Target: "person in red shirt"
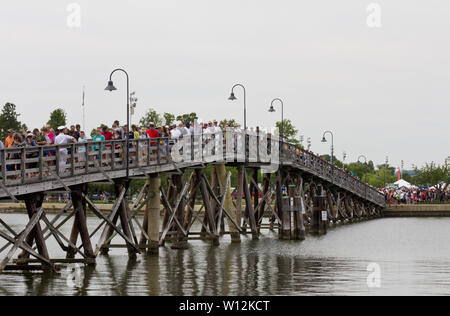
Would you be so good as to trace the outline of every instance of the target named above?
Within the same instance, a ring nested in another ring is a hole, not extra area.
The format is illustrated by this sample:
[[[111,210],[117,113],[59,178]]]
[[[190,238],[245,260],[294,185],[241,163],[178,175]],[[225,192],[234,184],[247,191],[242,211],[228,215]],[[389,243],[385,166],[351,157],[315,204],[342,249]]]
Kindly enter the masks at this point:
[[[101,134],[105,137],[105,141],[107,141],[112,140],[113,136],[112,132],[108,130],[108,129],[105,125],[102,129],[102,133]]]
[[[150,123],[149,128],[147,131],[149,138],[159,138],[160,136],[159,132],[154,128],[154,124],[152,123]],[[151,142],[151,146],[152,145],[156,144],[156,142]]]

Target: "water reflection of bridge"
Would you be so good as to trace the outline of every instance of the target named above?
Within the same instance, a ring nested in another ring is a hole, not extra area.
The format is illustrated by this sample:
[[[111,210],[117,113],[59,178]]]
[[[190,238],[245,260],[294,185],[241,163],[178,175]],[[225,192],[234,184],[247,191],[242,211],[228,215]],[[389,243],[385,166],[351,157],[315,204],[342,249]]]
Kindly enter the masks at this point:
[[[79,263],[94,264],[99,253],[107,254],[110,248],[125,246],[131,259],[144,250],[154,253],[168,241],[175,250],[187,248],[189,240],[196,239],[212,240],[213,245],[219,245],[221,235],[230,234],[232,242],[240,242],[240,236],[250,230],[253,239],[257,240],[261,229],[276,229],[280,238],[302,240],[307,232],[323,234],[328,224],[348,222],[380,216],[384,205],[384,197],[374,189],[318,157],[291,144],[274,141],[263,134],[249,134],[243,144],[236,139],[244,139],[243,135],[216,136],[205,143],[205,139],[190,137],[183,148],[175,147],[169,139],[130,140],[129,159],[124,159],[126,143],[121,141],[93,142],[63,145],[1,149],[2,176],[0,198],[25,201],[29,219],[22,231],[16,231],[0,218],[0,235],[7,243],[0,252],[10,249],[0,265],[0,271],[7,269],[55,269],[57,263]],[[106,181],[114,185],[116,199],[110,213],[106,215],[88,198],[87,189],[90,183]],[[64,210],[50,221],[41,205],[47,191],[65,189],[71,198]],[[148,180],[131,206],[127,197],[130,180],[144,177]],[[51,259],[45,242],[50,237],[55,239],[64,254],[65,259]],[[103,222],[88,232],[86,214],[88,208]],[[71,234],[67,236],[60,232],[60,227],[74,218]],[[237,169],[236,190],[231,191],[231,171]],[[125,245],[111,244],[116,235],[125,240]],[[143,223],[138,221],[136,214],[145,207]],[[160,204],[164,207],[164,216],[160,224]],[[13,258],[18,249],[23,249],[17,259]],[[196,221],[200,226],[200,231],[193,231]],[[94,249],[92,241],[95,237],[98,243]],[[199,202],[202,206],[198,212],[195,207]],[[264,169],[267,173],[259,174],[259,169]],[[167,182],[167,186],[160,185],[162,180]],[[135,226],[141,230],[138,235]],[[126,178],[127,170],[131,178]],[[81,245],[76,243],[81,237]],[[13,259],[14,265],[8,265]]]

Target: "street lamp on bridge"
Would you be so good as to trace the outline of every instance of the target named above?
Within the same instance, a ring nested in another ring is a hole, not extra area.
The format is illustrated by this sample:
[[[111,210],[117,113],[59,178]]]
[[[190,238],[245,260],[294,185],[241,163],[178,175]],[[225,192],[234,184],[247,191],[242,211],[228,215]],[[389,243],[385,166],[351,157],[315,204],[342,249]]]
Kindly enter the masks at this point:
[[[357,160],[358,164],[362,164],[361,163],[360,159],[363,158],[364,158],[364,164],[367,164],[367,159],[365,155],[360,155]],[[367,195],[367,177],[365,173],[364,173],[363,177],[363,181],[366,185],[365,186],[365,195]]]
[[[360,155],[357,160],[358,164],[361,164],[361,158],[364,158],[364,164],[367,164],[367,159],[365,155]],[[366,182],[366,174],[364,174],[364,180],[362,181]]]
[[[361,163],[360,159],[363,158],[364,158],[364,163],[366,164],[367,163],[367,159],[366,156],[362,155],[359,156],[357,161],[359,162],[357,163]]]
[[[107,87],[104,89],[111,92],[118,89],[114,86],[112,79],[113,74],[118,71],[122,72],[126,75],[127,83],[127,94],[126,98],[127,102],[127,134],[125,135],[126,157],[126,175],[127,181],[129,178],[129,143],[130,121],[130,104],[129,83],[129,76],[127,72],[124,70],[119,68],[114,70],[113,70],[110,75]]]
[[[243,89],[244,95],[243,103],[244,105],[244,132],[247,128],[246,117],[247,116],[246,109],[246,91],[245,87],[241,84],[235,84],[232,88],[231,93],[229,99],[230,100],[232,101],[237,100],[237,99],[234,93],[234,89],[237,87],[241,87]]]
[[[268,111],[272,113],[276,111],[273,105],[276,101],[280,102],[281,106],[281,139],[283,142],[284,138],[284,104],[282,100],[278,98],[272,100],[271,105]]]
[[[322,141],[323,143],[327,142],[327,140],[325,136],[327,135],[325,134],[330,134],[331,136],[331,142],[332,140],[331,147],[331,159],[330,157],[331,164],[333,164],[334,148],[334,136],[332,132],[330,131],[325,131],[323,135]]]

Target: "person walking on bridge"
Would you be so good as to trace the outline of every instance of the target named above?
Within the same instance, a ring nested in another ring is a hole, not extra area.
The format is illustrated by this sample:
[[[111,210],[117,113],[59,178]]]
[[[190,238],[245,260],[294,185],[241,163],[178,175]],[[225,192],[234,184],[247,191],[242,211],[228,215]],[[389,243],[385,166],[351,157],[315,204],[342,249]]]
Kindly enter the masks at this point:
[[[4,144],[6,148],[11,148],[14,141],[14,134],[15,134],[14,130],[10,129],[8,131],[8,135],[6,139],[5,138],[5,142]]]
[[[77,144],[77,141],[75,137],[64,134],[65,126],[60,126],[58,129],[58,133],[56,137],[55,138],[55,145],[63,145],[68,144],[72,142]],[[65,170],[67,159],[68,151],[66,147],[60,147],[59,150],[59,173],[61,174],[65,172]]]

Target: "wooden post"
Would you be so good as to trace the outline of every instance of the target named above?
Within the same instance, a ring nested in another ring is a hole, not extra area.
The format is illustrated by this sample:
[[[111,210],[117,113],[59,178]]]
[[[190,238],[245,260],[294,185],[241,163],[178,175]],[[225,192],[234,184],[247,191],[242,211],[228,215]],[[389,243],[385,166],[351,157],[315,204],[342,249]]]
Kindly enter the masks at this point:
[[[190,186],[189,196],[188,200],[188,204],[186,208],[184,223],[184,228],[188,230],[188,232],[190,228],[190,224],[192,220],[193,214],[195,208],[195,204],[197,191],[197,182],[198,184],[197,174],[195,170],[193,172],[193,177]]]
[[[251,195],[249,187],[245,169],[244,168],[244,173],[243,186],[246,203],[246,206],[248,210],[248,220],[252,233],[252,239],[255,240],[259,239],[259,235],[256,222],[255,216],[255,212],[253,207]]]
[[[263,198],[268,194],[270,186],[270,177],[271,177],[270,173],[266,173],[264,176],[263,181],[263,188],[262,192],[263,196],[261,201],[261,205],[259,209],[259,213],[258,217],[260,224],[262,221],[263,216],[264,218],[264,214],[266,207],[266,200]]]
[[[252,171],[252,177],[254,181],[255,185],[254,183],[253,187],[251,183],[251,189],[252,187],[251,193],[253,197],[253,207],[256,211],[259,203],[259,198],[258,191],[256,187],[258,184],[258,168],[253,168]],[[255,213],[255,219],[258,224],[259,218],[259,214],[257,213]]]
[[[49,255],[48,251],[42,231],[39,221],[33,229],[30,234],[32,234],[36,242],[39,254],[44,258],[49,259]],[[25,202],[29,218],[31,219],[36,212],[38,211],[37,207],[37,203],[40,197],[40,194],[30,194],[25,197]],[[47,268],[50,267],[44,264],[43,267]]]
[[[148,243],[148,247],[147,252],[151,254],[158,254],[159,250],[159,241],[160,219],[160,191],[161,181],[159,175],[155,174],[150,176],[149,182],[148,199],[146,213],[145,213],[148,219],[147,233],[149,237]]]
[[[237,193],[236,200],[236,222],[240,225],[238,226],[242,227],[242,203],[243,187],[244,173],[244,169],[241,165],[238,168],[238,177],[237,190],[236,195]]]
[[[294,214],[294,238],[298,240],[304,240],[306,234],[305,230],[303,212],[303,208],[305,207],[304,202],[303,180],[301,176],[297,176],[297,180],[296,187],[293,193],[295,211]]]
[[[133,238],[130,227],[129,225],[127,208],[125,204],[126,203],[128,203],[126,199],[127,198],[124,198],[121,203],[117,214],[119,215],[123,232],[131,241]],[[122,190],[124,186],[128,190],[129,183],[123,180],[116,180],[114,185],[115,189],[116,196],[118,196]],[[129,258],[134,259],[136,258],[136,252],[134,248],[127,242],[127,246]]]
[[[216,165],[216,169],[218,180],[220,186],[221,192],[224,192],[227,179],[226,170],[225,164]],[[224,207],[235,220],[237,217],[236,210],[233,206],[231,191],[231,187],[229,186],[226,193]],[[240,234],[236,227],[232,224],[231,220],[227,217],[228,228],[229,228],[231,239],[232,242],[237,243],[241,242],[240,238]]]
[[[180,228],[176,226],[176,233],[175,237],[172,242],[171,249],[188,249],[188,244]],[[174,174],[172,177],[174,184],[176,188],[177,196],[182,193],[183,187],[183,174]],[[178,208],[173,212],[176,212],[176,216],[181,223],[183,223],[185,214],[184,215],[185,207],[185,198],[182,198],[180,204],[179,202]]]
[[[34,239],[34,233],[32,232],[26,236],[25,243],[27,244],[31,247],[33,247]],[[43,194],[38,194],[37,196],[38,198],[36,202],[36,209],[38,209],[42,207],[43,202],[45,195]],[[24,251],[22,251],[18,256],[19,259],[25,259],[30,257],[30,255],[28,252]]]
[[[322,194],[319,195],[317,191],[314,197],[314,203],[312,221],[311,228],[310,232],[313,234],[326,234],[327,224],[327,213],[325,205],[325,196]]]
[[[219,240],[219,236],[217,234],[216,224],[214,215],[214,211],[211,207],[210,201],[210,197],[205,179],[202,175],[204,174],[201,170],[197,170],[197,176],[200,181],[200,190],[205,208],[205,217],[212,233],[213,233],[215,237],[212,240],[213,245],[217,245],[216,246],[220,244]]]
[[[282,221],[281,228],[281,233],[280,238],[284,240],[289,240],[291,237],[291,220],[290,203],[289,188],[289,175],[285,176],[282,171],[281,179],[281,183],[282,187],[284,183],[284,185],[286,190],[285,194],[282,194],[282,200],[281,221]]]
[[[78,237],[78,233],[80,235],[85,255],[89,258],[95,258],[95,256],[87,227],[86,214],[86,207],[83,201],[82,192],[87,191],[87,185],[83,185],[71,189],[71,195],[72,201],[75,211],[75,217],[70,238],[71,243],[76,245]],[[67,253],[67,258],[74,258],[76,251],[70,248]]]
[[[168,190],[167,191],[167,199],[171,206],[173,207],[175,202],[176,196],[176,190],[172,183],[172,179],[171,177],[167,177]],[[164,211],[162,226],[163,228],[166,227],[167,224],[169,220],[169,212],[166,208]],[[161,246],[164,246],[165,242],[165,240],[163,240]]]
[[[279,218],[283,219],[282,218],[283,201],[282,186],[283,185],[282,178],[282,174],[281,170],[278,170],[277,174],[276,187],[276,210],[278,214]],[[278,224],[278,230],[279,238],[283,237],[282,236],[282,228],[280,224]]]

